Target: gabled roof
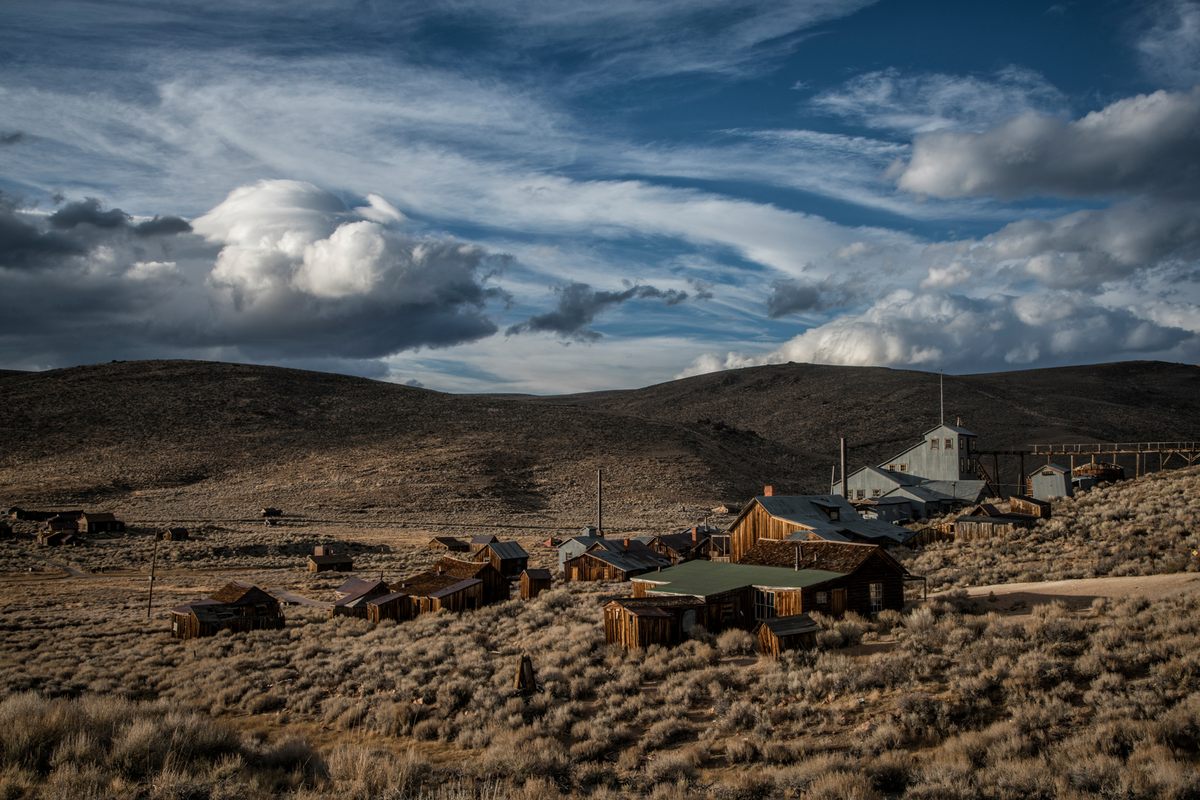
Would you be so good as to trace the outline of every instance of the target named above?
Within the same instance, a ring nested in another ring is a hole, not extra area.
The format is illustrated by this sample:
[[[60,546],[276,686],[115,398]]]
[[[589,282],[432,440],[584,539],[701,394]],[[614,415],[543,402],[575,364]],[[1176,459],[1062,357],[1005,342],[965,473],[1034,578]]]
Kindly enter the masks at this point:
[[[341,607],[357,607],[363,605],[368,601],[377,597],[390,593],[390,589],[384,581],[366,582],[366,586],[339,599],[334,605]]]
[[[1044,473],[1047,470],[1064,475],[1069,474],[1071,470],[1067,467],[1053,463],[1049,463],[1041,466],[1029,473],[1030,477]]]
[[[266,592],[253,585],[237,581],[231,581],[211,595],[212,599],[220,603],[235,605],[240,604],[252,604],[275,599]]]
[[[986,487],[986,481],[982,480],[973,479],[969,480],[947,481],[930,480],[921,484],[921,488],[940,494],[947,498],[968,502],[976,502]]]
[[[623,540],[601,539],[591,545],[584,554],[596,558],[625,572],[657,569],[664,566],[669,566],[670,561],[652,550],[648,545],[636,540],[630,540],[627,548]]]
[[[549,569],[527,568],[523,573],[527,575],[532,579],[547,580],[552,580],[552,575]]]
[[[508,560],[528,558],[528,554],[518,542],[514,541],[496,541],[487,544],[476,551],[475,555],[478,555],[484,551],[489,550],[501,560]]]
[[[489,561],[473,561],[455,558],[448,556],[443,556],[434,566],[432,571],[461,578],[476,578],[481,573],[487,570],[496,571]]]
[[[431,572],[424,572],[406,578],[391,587],[395,591],[385,597],[394,599],[393,596],[407,596],[441,598],[470,587],[482,583],[476,578],[461,578],[456,576]],[[379,598],[376,602],[383,602],[385,598]]]
[[[706,597],[750,587],[761,587],[777,589],[799,589],[817,585],[844,576],[843,572],[812,569],[799,570],[739,563],[734,564],[696,560],[632,579],[647,584],[647,591],[654,593],[661,592]]]
[[[79,516],[89,521],[96,522],[115,522],[117,519],[114,514],[107,512],[85,512]]]
[[[372,585],[373,582],[362,578],[352,577],[343,582],[335,591],[340,596],[346,596],[355,593],[368,586]]]
[[[697,530],[697,540],[693,542],[691,528],[684,531],[656,536],[651,542],[660,544],[676,552],[682,553],[700,546],[709,539],[712,533],[716,533],[717,529],[710,529],[702,527]]]
[[[467,549],[468,543],[465,541],[455,537],[443,536],[434,536],[430,543],[436,543],[451,548]]]
[[[922,436],[927,436],[933,432],[945,429],[960,435],[975,437],[977,438],[977,435],[964,427],[942,423],[926,431]]]
[[[499,541],[497,536],[488,534],[480,534],[478,535],[474,535],[471,539],[471,545],[484,545]]]
[[[802,529],[789,538],[805,538],[814,537],[830,541],[849,541],[853,538],[881,539],[885,538],[891,541],[903,541],[913,533],[882,521],[864,519],[845,498],[838,495],[778,495],[756,497],[752,503],[747,505],[731,527],[735,527],[757,502],[770,516],[798,525]],[[837,510],[838,520],[831,519],[828,510]]]
[[[779,637],[783,637],[811,633],[819,633],[822,627],[807,614],[799,614],[790,616],[770,618],[761,623]]]

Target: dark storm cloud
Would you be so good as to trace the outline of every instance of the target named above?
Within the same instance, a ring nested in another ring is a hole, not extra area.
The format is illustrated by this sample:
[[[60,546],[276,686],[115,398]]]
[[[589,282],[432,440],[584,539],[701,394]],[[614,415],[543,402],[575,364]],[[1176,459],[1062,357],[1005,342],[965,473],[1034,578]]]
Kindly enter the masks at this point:
[[[82,254],[85,250],[81,245],[58,233],[43,231],[35,224],[23,218],[19,213],[13,201],[0,193],[0,268],[27,268],[35,266],[49,259]]]
[[[768,315],[772,318],[779,318],[794,313],[822,311],[847,305],[855,300],[858,294],[847,287],[826,279],[819,282],[814,282],[792,279],[776,280],[772,285],[772,292],[768,299]]]
[[[145,237],[186,233],[192,230],[190,223],[180,217],[172,216],[158,216],[135,224],[127,213],[118,208],[104,209],[102,204],[97,198],[85,198],[84,200],[67,203],[50,216],[48,221],[51,227],[61,230],[70,230],[86,224],[99,229],[130,229],[135,235]]]
[[[621,291],[597,291],[587,284],[574,282],[558,290],[559,300],[556,308],[552,311],[532,317],[507,329],[509,335],[527,332],[551,332],[565,338],[583,341],[593,341],[601,338],[601,334],[588,328],[598,313],[608,308],[636,299],[661,299],[668,305],[675,305],[688,299],[688,293],[677,290],[662,290],[650,285],[632,285]]]
[[[133,226],[134,232],[140,236],[172,235],[191,232],[192,228],[189,222],[179,217],[173,216],[155,216],[154,218],[144,221]]]
[[[20,131],[14,131],[12,132],[0,133],[0,146],[13,145],[22,141],[25,137],[24,133]]]

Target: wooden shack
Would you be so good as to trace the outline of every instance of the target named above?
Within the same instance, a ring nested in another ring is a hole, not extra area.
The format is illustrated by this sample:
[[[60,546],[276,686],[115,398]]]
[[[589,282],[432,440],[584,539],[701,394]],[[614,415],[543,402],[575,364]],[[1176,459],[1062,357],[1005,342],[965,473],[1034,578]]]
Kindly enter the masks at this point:
[[[974,541],[1009,536],[1033,527],[1037,518],[1024,515],[1007,514],[998,516],[961,516],[956,519],[954,525],[954,537],[956,541]]]
[[[432,539],[427,546],[431,549],[444,552],[470,552],[470,545],[465,541],[454,537],[444,536],[437,536]]]
[[[384,581],[367,581],[335,602],[331,609],[331,617],[344,616],[350,616],[364,619],[368,618],[368,603],[377,598],[390,594],[392,590]]]
[[[353,561],[351,556],[343,551],[336,545],[326,544],[314,546],[312,554],[307,558],[307,572],[312,573],[318,573],[331,571],[346,572],[353,570]]]
[[[731,562],[740,562],[743,554],[761,540],[857,541],[872,544],[904,544],[913,534],[911,530],[877,519],[864,519],[845,498],[835,495],[776,495],[766,487],[763,495],[756,497],[744,507],[728,530]]]
[[[657,535],[648,542],[648,546],[655,552],[669,560],[673,565],[699,558],[707,558],[712,534],[719,532],[706,526],[694,526],[690,529],[674,533]]]
[[[546,569],[526,569],[521,573],[520,582],[520,596],[522,600],[530,600],[535,598],[541,593],[549,589],[552,584],[552,576],[550,571]]]
[[[37,537],[37,541],[39,545],[56,547],[61,546],[76,545],[81,541],[75,532],[62,530],[46,530],[39,533]]]
[[[634,539],[627,538],[622,540],[597,539],[585,552],[564,562],[564,578],[569,581],[579,582],[610,581],[623,581],[671,565],[669,559],[656,553],[647,545]]]
[[[517,541],[495,541],[480,546],[472,555],[472,559],[478,561],[488,561],[505,578],[510,580],[518,577],[528,566],[529,555]]]
[[[232,581],[209,598],[176,607],[171,610],[172,634],[175,638],[186,639],[214,635],[223,630],[238,632],[269,629],[280,629],[284,627],[284,618],[277,599],[255,586]]]
[[[190,538],[188,529],[184,527],[169,527],[159,530],[156,534],[156,540],[161,541],[168,541],[172,542],[185,541]]]
[[[118,519],[112,513],[102,512],[84,512],[78,519],[78,532],[88,534],[111,533],[124,532],[126,528],[125,523]]]
[[[426,572],[406,578],[391,587],[393,592],[367,601],[367,618],[374,622],[389,619],[400,621],[411,619],[422,614],[444,610],[458,612],[476,609],[483,605],[483,582],[474,578],[463,579],[431,572]]]
[[[449,556],[443,556],[431,569],[434,573],[465,579],[472,578],[480,580],[483,584],[482,594],[484,606],[510,599],[511,583],[488,561],[471,561],[459,559]]]
[[[777,658],[783,651],[814,648],[816,644],[816,636],[822,629],[807,613],[792,616],[771,618],[760,622],[756,632],[757,646],[760,653]]]
[[[1007,502],[1009,513],[1029,516],[1041,519],[1050,519],[1052,511],[1051,502],[1023,495],[1012,495]]]
[[[610,601],[604,607],[604,626],[606,642],[630,650],[657,645],[669,646],[679,644],[699,621],[699,616],[704,610],[704,601],[691,597],[655,597],[651,598],[623,598]]]

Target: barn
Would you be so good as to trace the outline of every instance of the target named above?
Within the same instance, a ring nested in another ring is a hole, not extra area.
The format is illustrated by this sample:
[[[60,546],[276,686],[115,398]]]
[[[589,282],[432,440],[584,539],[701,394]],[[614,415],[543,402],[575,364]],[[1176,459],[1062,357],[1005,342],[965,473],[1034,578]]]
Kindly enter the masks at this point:
[[[627,538],[622,540],[600,539],[582,554],[564,562],[564,578],[569,581],[625,581],[635,576],[670,566],[670,561],[652,550],[648,545],[634,539]]]
[[[483,582],[473,578],[462,579],[447,575],[425,572],[406,578],[391,587],[393,592],[372,599],[367,602],[367,618],[373,622],[389,619],[400,621],[411,619],[421,614],[444,610],[457,612],[476,609],[483,605]]]
[[[284,627],[284,619],[278,600],[258,587],[238,582],[229,582],[209,598],[176,607],[171,610],[172,634],[175,638],[188,639],[214,635],[223,630],[238,632],[268,629],[280,629]]]
[[[816,644],[816,636],[822,629],[807,613],[792,616],[767,619],[760,623],[756,632],[757,646],[760,653],[777,658],[783,651],[814,648]]]
[[[454,537],[444,536],[433,537],[427,546],[431,549],[443,552],[469,552],[471,548],[469,544],[465,541]]]
[[[517,578],[528,566],[529,555],[519,543],[514,541],[494,541],[481,546],[472,554],[472,560],[489,562],[504,578],[509,579]]]
[[[679,597],[623,598],[610,601],[604,608],[604,629],[607,643],[620,646],[628,650],[644,648],[654,644],[668,646],[680,644],[689,632],[699,623],[704,610],[704,602],[697,598],[681,596]]]
[[[541,593],[549,589],[552,584],[552,576],[549,570],[543,569],[526,569],[521,573],[520,582],[520,596],[522,600],[530,600],[535,598]]]
[[[482,604],[486,605],[506,601],[510,598],[511,584],[489,561],[470,561],[444,556],[433,566],[432,571],[438,574],[451,576],[463,579],[473,578],[478,579],[483,583],[482,596]]]
[[[78,518],[78,532],[90,534],[124,532],[126,528],[125,524],[110,513],[104,512],[85,512]]]
[[[353,591],[343,596],[335,602],[331,609],[331,617],[344,616],[351,616],[366,619],[368,615],[368,602],[391,593],[391,589],[383,580],[378,581],[364,581]]]

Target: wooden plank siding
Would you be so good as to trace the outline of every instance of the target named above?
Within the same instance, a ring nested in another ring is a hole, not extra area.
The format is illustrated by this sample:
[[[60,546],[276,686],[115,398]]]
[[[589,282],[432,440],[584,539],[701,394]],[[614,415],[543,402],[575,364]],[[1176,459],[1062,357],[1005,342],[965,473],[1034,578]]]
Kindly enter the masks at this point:
[[[761,539],[785,540],[798,531],[806,530],[803,526],[773,517],[758,502],[752,502],[749,507],[729,531],[730,539],[730,560],[735,563],[739,561],[742,555]]]
[[[564,562],[564,577],[566,581],[581,582],[610,581],[625,581],[630,578],[627,572],[594,556],[590,553],[585,553]]]

